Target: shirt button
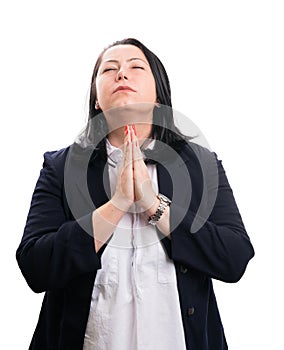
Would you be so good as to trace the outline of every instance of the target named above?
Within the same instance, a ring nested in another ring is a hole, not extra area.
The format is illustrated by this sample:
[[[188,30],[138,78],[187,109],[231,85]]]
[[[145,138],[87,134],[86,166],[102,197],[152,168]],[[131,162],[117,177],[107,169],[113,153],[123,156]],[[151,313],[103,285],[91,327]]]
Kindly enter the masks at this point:
[[[187,311],[187,315],[190,316],[192,316],[193,315],[195,311],[194,307],[189,307]]]
[[[181,264],[180,269],[181,273],[185,274],[186,272],[187,274],[188,268],[182,265]]]

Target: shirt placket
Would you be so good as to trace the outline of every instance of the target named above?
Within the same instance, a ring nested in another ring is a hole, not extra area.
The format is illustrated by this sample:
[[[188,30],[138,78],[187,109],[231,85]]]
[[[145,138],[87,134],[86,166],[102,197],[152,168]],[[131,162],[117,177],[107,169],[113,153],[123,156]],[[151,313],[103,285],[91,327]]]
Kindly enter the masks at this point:
[[[132,241],[133,251],[131,264],[131,268],[132,274],[131,278],[133,294],[135,310],[134,310],[136,318],[136,349],[139,350],[140,348],[139,333],[140,335],[139,328],[141,323],[140,320],[140,312],[142,296],[141,289],[139,285],[139,250],[140,252],[137,236],[137,229],[139,225],[139,217],[137,213],[135,203],[134,205],[134,211],[130,214],[132,217]]]

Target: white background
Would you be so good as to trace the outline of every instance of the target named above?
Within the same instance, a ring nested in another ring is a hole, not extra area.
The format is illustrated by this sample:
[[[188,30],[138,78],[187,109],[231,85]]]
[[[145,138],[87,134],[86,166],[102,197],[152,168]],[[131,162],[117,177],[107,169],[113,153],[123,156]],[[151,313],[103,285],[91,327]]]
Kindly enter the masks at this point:
[[[250,263],[242,280],[236,284],[215,283],[217,298],[230,350],[271,349],[283,348],[283,233],[283,128],[280,123],[284,116],[283,99],[284,93],[283,6],[281,1],[219,1],[150,1],[24,1],[3,1],[0,9],[1,57],[1,206],[1,295],[0,299],[1,321],[0,349],[27,349],[36,324],[43,295],[36,295],[29,289],[16,264],[15,252],[21,238],[32,194],[43,160],[42,155],[45,151],[59,149],[69,145],[84,125],[87,117],[87,99],[93,66],[98,55],[104,47],[116,40],[128,37],[136,37],[157,54],[165,65],[171,81],[174,108],[187,115],[204,133],[212,148],[222,160],[248,232],[255,248],[256,256]]]

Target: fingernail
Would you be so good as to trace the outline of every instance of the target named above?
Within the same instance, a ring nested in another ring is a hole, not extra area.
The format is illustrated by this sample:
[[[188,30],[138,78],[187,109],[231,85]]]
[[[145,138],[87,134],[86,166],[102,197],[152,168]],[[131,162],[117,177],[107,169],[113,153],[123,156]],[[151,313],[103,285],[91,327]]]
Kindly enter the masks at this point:
[[[124,128],[124,132],[125,132],[127,136],[128,132],[128,127],[127,124]]]
[[[137,136],[136,128],[135,125],[132,125],[132,127],[136,136]]]

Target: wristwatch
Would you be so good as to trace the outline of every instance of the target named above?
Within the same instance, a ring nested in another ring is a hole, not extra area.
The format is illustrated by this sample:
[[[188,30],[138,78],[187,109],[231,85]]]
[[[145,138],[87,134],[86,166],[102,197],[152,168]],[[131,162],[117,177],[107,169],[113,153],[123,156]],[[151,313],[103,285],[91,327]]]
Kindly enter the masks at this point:
[[[159,220],[166,209],[171,203],[171,200],[167,197],[165,195],[159,194],[158,193],[157,197],[160,201],[160,203],[156,211],[153,215],[148,218],[148,223],[152,225],[156,225]]]

